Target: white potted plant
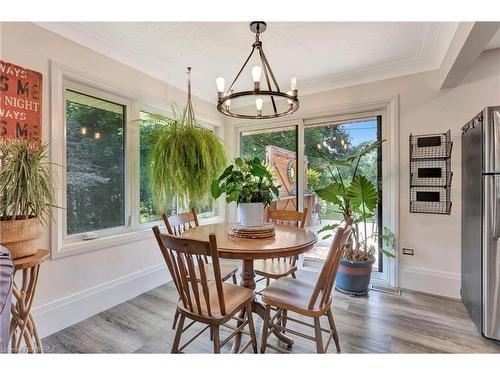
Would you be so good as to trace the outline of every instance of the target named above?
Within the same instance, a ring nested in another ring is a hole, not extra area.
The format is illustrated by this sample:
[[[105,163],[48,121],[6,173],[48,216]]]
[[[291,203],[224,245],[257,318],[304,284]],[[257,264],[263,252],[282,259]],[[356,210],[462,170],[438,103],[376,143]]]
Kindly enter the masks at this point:
[[[240,225],[250,227],[262,226],[264,222],[264,208],[272,202],[274,196],[279,196],[279,186],[276,186],[274,177],[271,171],[261,162],[259,158],[241,158],[239,157],[235,159],[234,164],[226,168],[220,177],[212,182],[212,196],[217,199],[224,193],[226,194],[226,202],[237,202],[238,206],[239,221]]]

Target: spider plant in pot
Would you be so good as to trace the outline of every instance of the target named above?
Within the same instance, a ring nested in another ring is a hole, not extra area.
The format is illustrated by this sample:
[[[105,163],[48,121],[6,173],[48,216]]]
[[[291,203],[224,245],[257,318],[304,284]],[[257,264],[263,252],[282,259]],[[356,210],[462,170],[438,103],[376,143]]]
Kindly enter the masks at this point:
[[[14,140],[0,139],[0,189],[1,193],[0,202],[0,243],[9,249],[13,259],[33,255],[38,249],[38,241],[41,234],[41,226],[45,226],[52,217],[52,207],[54,207],[54,192],[52,182],[52,170],[47,155],[48,145],[40,145],[39,140]]]
[[[276,186],[274,177],[271,171],[263,164],[259,158],[243,158],[239,157],[234,160],[234,164],[227,167],[217,180],[212,181],[212,196],[217,199],[224,193],[226,194],[226,203],[235,202],[238,204],[238,213],[240,226],[253,227],[264,225],[264,208],[272,202],[274,196],[279,196],[279,186]]]
[[[373,263],[375,262],[375,255],[378,251],[389,257],[393,257],[394,238],[392,232],[385,226],[381,234],[376,230],[370,230],[370,225],[373,229],[373,221],[379,201],[376,185],[360,172],[359,166],[362,158],[379,147],[382,142],[375,142],[366,146],[357,154],[345,160],[336,160],[328,159],[328,169],[331,175],[332,183],[326,187],[315,191],[321,199],[334,205],[343,218],[340,223],[325,225],[317,233],[332,231],[344,223],[352,224],[353,230],[349,240],[343,251],[336,280],[336,287],[339,291],[354,295],[363,295],[367,293],[371,277]],[[323,239],[331,237],[332,233],[324,235]]]

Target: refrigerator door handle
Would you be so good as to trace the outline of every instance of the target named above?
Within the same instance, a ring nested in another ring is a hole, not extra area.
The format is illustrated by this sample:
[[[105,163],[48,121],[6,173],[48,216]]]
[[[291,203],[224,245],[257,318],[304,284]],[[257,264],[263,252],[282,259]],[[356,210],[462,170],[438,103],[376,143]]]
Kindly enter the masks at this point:
[[[500,176],[496,175],[493,179],[494,186],[494,190],[493,213],[493,235],[495,239],[499,239],[500,237]]]

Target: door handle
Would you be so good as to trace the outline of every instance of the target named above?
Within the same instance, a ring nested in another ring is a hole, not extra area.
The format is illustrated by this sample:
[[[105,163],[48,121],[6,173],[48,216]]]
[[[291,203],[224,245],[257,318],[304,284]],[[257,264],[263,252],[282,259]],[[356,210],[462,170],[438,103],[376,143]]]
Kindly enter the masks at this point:
[[[495,239],[500,238],[500,176],[494,176],[493,182],[494,186],[493,191],[494,196],[493,197],[493,234]]]

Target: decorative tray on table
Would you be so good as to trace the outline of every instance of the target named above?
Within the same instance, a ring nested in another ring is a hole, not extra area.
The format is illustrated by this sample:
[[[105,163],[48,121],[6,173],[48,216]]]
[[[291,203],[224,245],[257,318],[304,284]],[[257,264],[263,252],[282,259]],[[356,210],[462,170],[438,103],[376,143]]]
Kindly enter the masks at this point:
[[[260,239],[272,237],[276,234],[275,233],[274,224],[270,223],[266,223],[260,226],[248,227],[242,226],[238,224],[231,225],[228,229],[228,234],[233,237],[241,238],[254,239]]]

